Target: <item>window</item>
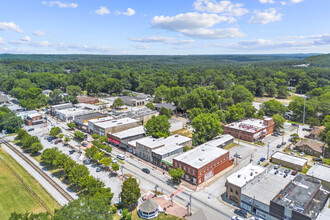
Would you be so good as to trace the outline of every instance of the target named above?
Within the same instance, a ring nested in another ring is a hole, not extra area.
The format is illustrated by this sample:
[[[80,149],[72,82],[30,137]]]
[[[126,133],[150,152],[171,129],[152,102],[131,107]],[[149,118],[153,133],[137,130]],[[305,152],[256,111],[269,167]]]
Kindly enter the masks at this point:
[[[200,176],[202,174],[202,170],[200,170]]]
[[[184,171],[186,171],[186,167],[184,165],[183,167]]]
[[[200,178],[199,181],[200,184],[202,182],[202,178]]]
[[[195,175],[195,170],[193,168],[193,175]]]
[[[236,195],[238,195],[238,191],[236,190],[235,194],[236,192]]]
[[[213,165],[211,162],[211,170],[213,166]]]
[[[205,166],[204,168],[204,173],[205,171]]]
[[[182,164],[179,164],[179,168],[182,168],[181,165]]]
[[[207,167],[207,170],[209,170],[209,164]]]
[[[175,162],[175,167],[177,167],[177,162]]]
[[[214,161],[214,166],[216,166],[216,161]]]
[[[230,188],[230,191],[233,192],[233,190],[234,189]]]
[[[188,167],[188,173],[192,172],[191,171],[190,167],[189,169]]]

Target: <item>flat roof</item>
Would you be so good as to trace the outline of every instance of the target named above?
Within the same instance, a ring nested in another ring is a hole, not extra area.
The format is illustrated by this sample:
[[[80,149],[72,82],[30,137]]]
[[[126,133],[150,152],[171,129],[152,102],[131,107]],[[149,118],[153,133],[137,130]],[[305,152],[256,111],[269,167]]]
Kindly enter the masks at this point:
[[[178,156],[185,153],[186,152],[181,152],[177,154],[174,154],[170,156],[163,158],[162,159],[163,162],[171,165],[172,167],[173,163],[173,159]]]
[[[42,114],[40,113],[34,113],[30,114],[27,116],[32,118],[33,117],[42,116]]]
[[[304,158],[299,157],[287,154],[277,151],[279,152],[276,152],[270,157],[273,158],[284,161],[289,163],[294,164],[301,166],[305,166],[303,165],[306,164],[308,160]]]
[[[171,109],[173,112],[176,108],[176,106],[172,104],[168,103],[160,103],[158,104],[154,104],[155,107],[160,109],[161,108],[163,107],[167,109]]]
[[[267,205],[270,205],[270,201],[283,189],[290,183],[291,179],[289,178],[285,178],[281,175],[276,175],[270,172],[263,176],[261,180],[253,185],[242,193],[243,194],[251,198],[255,198],[255,200],[259,201]]]
[[[186,142],[191,140],[192,139],[181,135],[175,134],[177,135],[172,135],[166,138],[158,138],[148,137],[141,139],[137,140],[138,143],[143,145],[152,149],[153,148],[164,145],[179,145]]]
[[[243,131],[247,132],[254,133],[261,129],[268,127],[262,123],[265,121],[260,119],[255,119],[251,118],[253,119],[248,119],[241,121],[230,123],[224,126],[227,127],[228,127]]]
[[[223,155],[227,153],[228,151],[221,148],[205,145],[201,145],[180,155],[174,158],[176,160],[182,162],[195,168],[198,169],[213,161]]]
[[[66,115],[76,115],[88,113],[90,111],[86,110],[77,108],[68,108],[66,109],[58,110],[55,112],[60,113]]]
[[[314,177],[319,179],[330,183],[330,168],[329,166],[318,164],[316,164],[312,166],[306,174],[307,175]]]
[[[254,165],[250,163],[251,164],[249,164],[243,168],[227,177],[227,181],[232,184],[237,186],[242,187],[248,182],[254,179],[262,173],[266,171],[266,168],[260,166]]]
[[[72,106],[72,103],[64,103],[62,104],[53,105],[50,107],[54,108],[64,106],[68,106],[68,105]]]
[[[228,134],[224,134],[224,135],[219,136],[212,140],[206,143],[204,143],[204,145],[208,145],[212,146],[217,147],[225,143],[226,142],[231,140],[235,138],[234,137]]]
[[[117,138],[123,139],[131,137],[145,134],[145,130],[143,126],[140,126],[133,128],[119,132],[112,134],[112,136],[119,137]]]
[[[89,122],[94,123],[107,121],[115,119],[114,118],[110,116],[106,116],[108,117],[93,119],[89,120]]]
[[[91,113],[77,116],[76,119],[86,120],[89,119],[93,119],[99,117],[106,117],[106,115],[104,114],[98,113],[100,112],[94,112],[96,113]]]
[[[138,122],[138,120],[129,118],[121,118],[123,119],[118,119],[114,120],[104,121],[97,122],[93,125],[95,125],[101,128],[108,128],[115,127],[120,125],[133,123]]]
[[[174,144],[172,145],[165,145],[164,147],[156,148],[158,149],[154,149],[151,151],[159,155],[163,155],[177,150],[184,147],[185,146],[177,145],[179,144]]]

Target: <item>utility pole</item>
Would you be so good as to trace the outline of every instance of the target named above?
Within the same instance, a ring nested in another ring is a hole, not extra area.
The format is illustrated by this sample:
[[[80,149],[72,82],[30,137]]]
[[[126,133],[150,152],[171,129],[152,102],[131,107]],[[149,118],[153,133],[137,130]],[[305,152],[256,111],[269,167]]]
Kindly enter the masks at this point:
[[[267,161],[269,157],[269,143],[271,142],[268,142],[267,149]]]
[[[191,210],[192,204],[192,192],[190,195],[190,203],[189,201],[190,207],[190,217],[192,214]]]
[[[306,98],[304,95],[304,103],[303,116],[303,124],[305,124],[305,106]]]

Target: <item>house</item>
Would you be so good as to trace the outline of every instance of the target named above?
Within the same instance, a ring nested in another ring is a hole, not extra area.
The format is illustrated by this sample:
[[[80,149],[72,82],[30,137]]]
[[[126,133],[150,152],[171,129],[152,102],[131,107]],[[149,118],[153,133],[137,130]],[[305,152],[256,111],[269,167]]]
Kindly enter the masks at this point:
[[[51,113],[54,117],[56,115],[56,111],[66,109],[71,108],[73,107],[72,103],[63,103],[65,104],[60,104],[51,106]]]
[[[77,96],[77,99],[78,103],[92,104],[96,104],[98,102],[98,98],[91,97],[87,96]]]
[[[181,168],[185,172],[184,179],[192,184],[199,185],[204,182],[211,178],[223,170],[232,165],[233,160],[229,160],[229,151],[207,144],[209,143],[205,143],[201,145],[178,156],[173,159],[173,168]]]
[[[33,125],[40,124],[44,122],[43,119],[43,118],[42,114],[38,113],[35,113],[27,115],[26,119],[25,120],[25,124],[30,126]]]
[[[144,136],[145,138],[145,130],[143,126],[139,126],[137,127],[125,130],[120,132],[114,133],[113,134],[109,133],[107,134],[109,142],[112,144],[122,148],[123,149],[133,153],[135,152],[135,147],[134,149],[130,147],[129,147],[128,143],[131,141],[143,138]]]
[[[147,103],[145,103],[145,99],[141,98],[134,97],[130,96],[121,96],[120,99],[122,99],[124,104],[125,105],[133,107],[143,106]]]
[[[0,94],[0,106],[2,104],[9,103],[9,99],[8,99],[7,95]]]
[[[49,97],[49,96],[52,91],[53,90],[43,90],[42,93],[43,94],[47,97]]]
[[[325,126],[315,126],[313,130],[309,133],[311,138],[318,139],[320,139],[320,135],[321,131],[323,131],[325,128]]]
[[[237,138],[252,142],[263,138],[267,135],[273,133],[274,129],[274,125],[275,125],[272,118],[267,118],[263,120],[257,119],[248,119],[241,121],[231,123],[224,126],[224,134],[229,134]]]
[[[308,166],[307,165],[308,160],[304,158],[299,157],[283,153],[278,151],[279,152],[275,152],[271,157],[271,162],[282,165],[283,166],[299,171],[301,171]]]
[[[110,134],[119,132],[132,128],[140,126],[140,122],[137,120],[129,118],[121,118],[123,119],[118,119],[102,121],[98,121],[94,123],[93,128],[93,133],[99,134],[100,136],[104,136],[110,133]]]
[[[304,153],[312,155],[318,157],[322,156],[323,151],[323,147],[317,142],[313,140],[309,139],[307,140],[301,140],[295,144],[295,149],[299,151],[300,152],[304,152]]]
[[[168,103],[156,103],[158,104],[154,104],[155,108],[155,110],[160,111],[160,110],[163,106],[164,108],[172,110],[174,112],[176,112],[177,107],[175,105]]]

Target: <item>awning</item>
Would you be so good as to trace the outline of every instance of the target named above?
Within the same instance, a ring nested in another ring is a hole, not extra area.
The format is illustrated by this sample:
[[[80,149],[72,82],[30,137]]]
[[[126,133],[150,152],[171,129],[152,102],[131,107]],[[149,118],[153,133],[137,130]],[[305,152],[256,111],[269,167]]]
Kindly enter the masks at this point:
[[[120,143],[119,142],[114,140],[110,138],[107,139],[111,142],[119,145]]]
[[[161,160],[162,162],[171,166],[172,166],[174,165],[164,160]]]

